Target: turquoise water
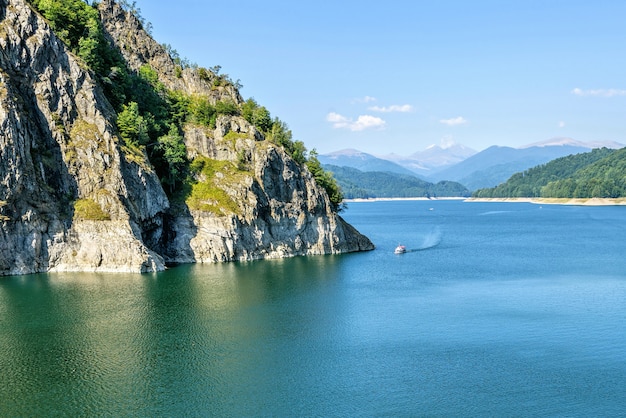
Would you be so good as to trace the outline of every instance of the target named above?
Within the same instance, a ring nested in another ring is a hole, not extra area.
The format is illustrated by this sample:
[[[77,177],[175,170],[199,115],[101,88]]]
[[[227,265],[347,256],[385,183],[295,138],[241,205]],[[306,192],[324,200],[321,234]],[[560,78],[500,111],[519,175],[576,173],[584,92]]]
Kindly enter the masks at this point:
[[[141,275],[55,274],[0,278],[0,416],[572,416],[625,416],[626,407],[626,208],[546,206],[505,203],[468,203],[457,201],[350,202],[345,218],[373,240],[378,249],[367,253],[174,268],[159,274]],[[399,242],[410,250],[401,256],[392,253]]]

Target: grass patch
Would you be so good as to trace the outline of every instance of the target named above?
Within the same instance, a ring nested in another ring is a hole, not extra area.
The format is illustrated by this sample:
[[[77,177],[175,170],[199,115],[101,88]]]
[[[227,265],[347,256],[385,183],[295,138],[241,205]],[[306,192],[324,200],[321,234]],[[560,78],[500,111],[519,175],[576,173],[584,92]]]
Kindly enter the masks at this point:
[[[198,157],[191,163],[190,168],[192,175],[196,180],[191,182],[189,193],[185,200],[190,209],[195,210],[213,213],[219,216],[230,214],[240,214],[241,210],[237,202],[232,199],[220,185],[240,184],[248,174],[241,171],[230,161],[215,160],[204,157]]]
[[[120,148],[127,162],[138,164],[145,172],[152,172],[153,170],[152,166],[146,156],[144,152],[145,147],[140,145],[130,144],[123,144]]]
[[[226,192],[210,182],[198,182],[193,184],[190,196],[187,198],[186,203],[190,209],[195,210],[212,213],[219,215],[236,214],[240,212],[239,207]]]
[[[250,135],[246,133],[242,133],[231,131],[229,131],[224,137],[225,140],[230,141],[234,143],[237,139],[247,139],[251,136]]]
[[[76,146],[87,141],[97,141],[99,133],[97,126],[95,124],[91,124],[83,120],[77,120],[73,125],[70,133],[70,137]]]
[[[102,149],[101,145],[98,140],[99,131],[95,124],[91,124],[83,120],[77,120],[74,123],[70,132],[70,139],[65,150],[65,158],[69,165],[75,164],[78,157],[77,149],[83,149],[88,147],[90,143],[96,143],[98,151]],[[58,127],[62,129],[63,134],[65,134],[65,129],[61,121],[60,116],[53,114],[52,118],[55,125],[59,122]]]
[[[84,220],[97,220],[95,221],[111,220],[110,215],[103,211],[98,203],[91,199],[78,199],[74,204],[74,218]]]

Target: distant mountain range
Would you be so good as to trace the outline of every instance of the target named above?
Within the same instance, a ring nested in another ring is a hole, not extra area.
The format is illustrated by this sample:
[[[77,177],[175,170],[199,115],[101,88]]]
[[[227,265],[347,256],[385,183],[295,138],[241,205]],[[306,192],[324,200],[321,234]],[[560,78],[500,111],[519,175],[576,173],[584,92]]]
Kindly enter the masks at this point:
[[[437,172],[461,162],[477,153],[477,151],[460,144],[451,143],[440,145],[432,145],[428,147],[423,151],[420,151],[405,157],[394,154],[379,157],[394,162],[401,166],[406,168],[419,175],[425,177],[431,177]]]
[[[354,168],[363,172],[386,172],[410,175],[415,175],[416,173],[394,162],[384,159],[353,149],[346,149],[331,153],[318,155],[319,161],[324,165],[330,165],[342,167],[349,167]]]
[[[470,190],[492,187],[504,182],[513,174],[564,156],[587,152],[592,149],[605,147],[612,149],[624,148],[624,144],[613,142],[582,142],[567,138],[556,138],[531,144],[518,148],[493,146],[477,153],[472,149],[456,144],[445,146],[432,145],[425,150],[406,157],[391,155],[377,157],[357,150],[345,150],[319,156],[320,161],[324,164],[356,168],[365,172],[375,171],[418,175],[421,179],[434,183],[441,181],[454,181],[462,184]]]
[[[344,197],[348,199],[361,198],[402,197],[466,197],[470,195],[470,191],[458,182],[441,181],[435,184],[422,180],[411,174],[404,174],[389,172],[370,171],[366,172],[350,167],[342,167],[333,165],[323,164],[325,170],[332,172],[342,190]]]

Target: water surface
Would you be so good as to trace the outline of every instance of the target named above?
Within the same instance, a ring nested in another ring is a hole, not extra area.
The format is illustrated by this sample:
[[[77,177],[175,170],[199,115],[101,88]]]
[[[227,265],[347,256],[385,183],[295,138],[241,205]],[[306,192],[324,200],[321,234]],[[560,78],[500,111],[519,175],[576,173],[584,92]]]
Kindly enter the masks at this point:
[[[626,339],[623,327],[626,319],[626,208],[547,206],[518,203],[467,203],[456,201],[351,202],[345,218],[373,240],[378,249],[365,253],[244,263],[180,266],[159,274],[139,275],[53,274],[0,278],[0,416],[426,416],[622,416],[626,408]],[[398,256],[392,253],[398,243],[406,245],[410,252]]]

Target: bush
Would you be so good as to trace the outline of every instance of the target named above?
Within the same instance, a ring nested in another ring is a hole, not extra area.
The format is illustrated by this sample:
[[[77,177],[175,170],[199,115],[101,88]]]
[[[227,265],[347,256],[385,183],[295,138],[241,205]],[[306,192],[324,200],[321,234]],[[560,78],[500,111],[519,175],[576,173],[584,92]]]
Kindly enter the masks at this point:
[[[78,199],[74,204],[74,216],[76,219],[101,221],[104,220],[110,220],[110,215],[103,211],[98,203],[91,199]]]

